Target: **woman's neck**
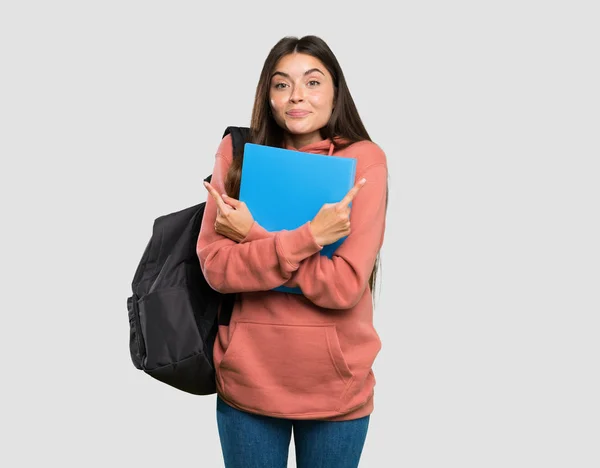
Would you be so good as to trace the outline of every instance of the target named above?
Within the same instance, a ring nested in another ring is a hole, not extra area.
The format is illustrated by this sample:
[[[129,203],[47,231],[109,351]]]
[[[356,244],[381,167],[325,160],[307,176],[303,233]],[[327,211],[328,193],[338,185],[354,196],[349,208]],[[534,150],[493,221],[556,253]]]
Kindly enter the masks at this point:
[[[285,134],[284,139],[286,146],[290,146],[294,148],[299,149],[314,143],[321,142],[323,138],[319,131],[314,133],[305,135],[296,135],[288,133]]]

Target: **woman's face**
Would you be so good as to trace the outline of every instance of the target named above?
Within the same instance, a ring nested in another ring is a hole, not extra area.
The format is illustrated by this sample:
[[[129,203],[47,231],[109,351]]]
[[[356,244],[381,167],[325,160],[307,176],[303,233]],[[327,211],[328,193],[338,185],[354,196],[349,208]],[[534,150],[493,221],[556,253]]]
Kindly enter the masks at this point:
[[[320,129],[327,125],[333,110],[334,102],[334,88],[332,78],[323,63],[311,55],[300,53],[292,53],[281,58],[275,67],[271,78],[269,95],[272,113],[278,125],[288,132],[296,148],[322,140]]]

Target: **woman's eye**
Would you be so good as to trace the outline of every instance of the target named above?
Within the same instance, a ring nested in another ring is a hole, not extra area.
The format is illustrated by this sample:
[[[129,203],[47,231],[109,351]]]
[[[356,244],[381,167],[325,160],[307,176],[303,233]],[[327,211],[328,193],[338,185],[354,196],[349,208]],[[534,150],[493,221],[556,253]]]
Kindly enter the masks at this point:
[[[316,86],[320,84],[320,82],[316,80],[311,80],[310,82],[309,80],[309,85],[312,86]]]
[[[286,83],[277,83],[273,86],[277,89],[283,89],[286,85]]]

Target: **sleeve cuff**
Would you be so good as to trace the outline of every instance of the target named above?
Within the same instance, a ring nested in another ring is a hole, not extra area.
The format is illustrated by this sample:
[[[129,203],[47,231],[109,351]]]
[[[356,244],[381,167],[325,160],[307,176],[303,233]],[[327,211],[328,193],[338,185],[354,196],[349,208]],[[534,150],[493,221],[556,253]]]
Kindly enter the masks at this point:
[[[290,231],[281,231],[276,234],[276,244],[280,255],[295,269],[299,266],[300,262],[305,259],[322,250],[324,246],[318,245],[309,227],[309,221],[297,229]]]
[[[252,226],[246,237],[239,242],[240,244],[250,242],[256,240],[270,237],[274,236],[274,233],[269,232],[260,225],[255,221]]]

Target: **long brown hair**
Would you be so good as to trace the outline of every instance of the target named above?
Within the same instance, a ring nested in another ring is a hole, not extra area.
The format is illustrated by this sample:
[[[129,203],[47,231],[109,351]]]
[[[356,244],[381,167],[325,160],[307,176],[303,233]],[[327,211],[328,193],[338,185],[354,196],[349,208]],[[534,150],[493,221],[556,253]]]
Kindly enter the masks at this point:
[[[294,53],[301,53],[313,56],[322,62],[332,77],[334,86],[334,102],[336,103],[329,121],[327,125],[321,129],[321,135],[324,139],[331,138],[337,151],[357,142],[371,139],[363,124],[349,90],[342,70],[337,59],[327,44],[320,38],[313,35],[301,37],[284,37],[273,47],[265,60],[256,90],[255,98],[251,120],[249,141],[256,144],[278,147],[284,147],[284,131],[276,122],[272,115],[269,98],[269,92],[272,73],[280,59],[287,55]],[[225,189],[228,195],[237,199],[239,195],[243,154],[241,154],[233,160],[225,180]],[[380,259],[379,251],[368,283],[375,299],[375,285]]]

